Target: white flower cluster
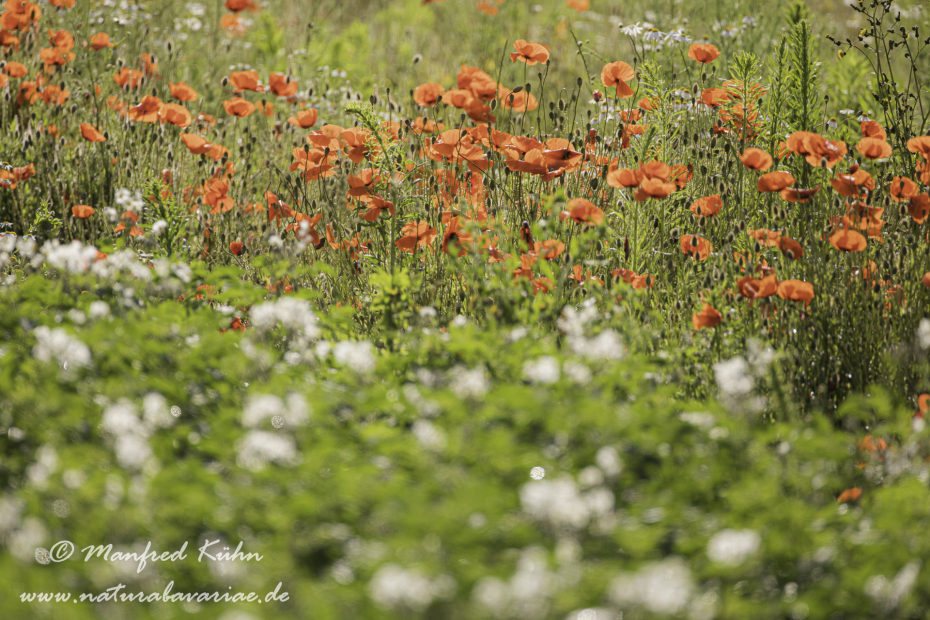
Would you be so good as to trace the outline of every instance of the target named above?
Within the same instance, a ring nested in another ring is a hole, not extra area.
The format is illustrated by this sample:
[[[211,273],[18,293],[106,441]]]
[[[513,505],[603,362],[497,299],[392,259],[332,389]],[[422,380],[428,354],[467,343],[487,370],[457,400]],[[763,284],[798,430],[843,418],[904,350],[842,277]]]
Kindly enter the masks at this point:
[[[530,360],[524,363],[523,368],[523,374],[525,378],[534,383],[547,384],[555,383],[559,380],[561,373],[559,362],[554,358],[550,356],[544,356],[534,360]]]
[[[715,378],[718,388],[720,401],[731,411],[759,412],[766,405],[762,397],[752,397],[756,379],[763,376],[774,357],[774,351],[770,348],[764,348],[755,340],[750,340],[747,344],[748,353],[746,357],[737,356],[714,365]]]
[[[361,374],[367,374],[374,370],[376,364],[375,349],[371,342],[363,341],[342,341],[336,344],[333,349],[333,355],[336,362],[351,369],[352,370]]]
[[[107,407],[102,416],[102,427],[109,434],[115,437],[114,447],[117,460],[122,467],[132,470],[142,470],[154,457],[148,440],[155,430],[173,425],[176,419],[171,415],[166,399],[159,393],[149,393],[143,399],[143,417],[139,417],[135,405],[126,398]]]
[[[608,517],[613,511],[615,502],[614,493],[604,486],[595,486],[586,492],[582,492],[572,477],[567,475],[557,479],[532,481],[524,485],[520,492],[521,505],[524,512],[535,520],[546,523],[554,529],[576,531],[586,527],[593,518]]]
[[[761,545],[761,536],[754,530],[742,530],[726,529],[715,534],[708,542],[707,553],[712,562],[728,566],[738,566],[757,553]]]
[[[422,447],[426,449],[438,451],[445,447],[446,439],[443,431],[428,420],[419,419],[412,426],[412,432]]]
[[[297,393],[289,393],[284,400],[274,395],[263,394],[250,396],[243,411],[241,421],[244,426],[252,428],[258,427],[265,419],[272,419],[273,423],[278,420],[282,426],[295,427],[306,424],[310,417],[310,408],[303,396]]]
[[[454,394],[460,398],[464,399],[468,398],[481,399],[490,390],[491,382],[486,368],[482,365],[471,369],[459,365],[452,368],[449,373],[450,381],[449,385]]]
[[[237,445],[237,462],[240,466],[255,472],[262,470],[268,463],[272,463],[283,466],[292,466],[298,464],[301,460],[301,456],[298,451],[295,440],[290,436],[259,430],[251,430]]]
[[[556,574],[547,569],[546,551],[539,547],[530,547],[523,550],[517,566],[517,571],[508,582],[494,577],[485,577],[478,581],[472,593],[475,604],[496,618],[517,618],[527,620],[534,620],[547,617],[550,607],[550,598],[561,584]]]
[[[122,208],[131,210],[139,215],[144,207],[144,202],[141,191],[137,190],[134,194],[128,189],[122,188],[117,190],[115,196],[116,205]]]
[[[49,477],[56,472],[58,465],[58,459],[57,454],[53,446],[47,444],[40,447],[36,452],[36,461],[30,464],[27,468],[25,474],[29,484],[43,491],[47,486]]]
[[[316,339],[319,335],[318,320],[308,301],[292,297],[283,297],[280,299],[264,303],[252,308],[250,312],[250,322],[257,330],[264,331],[274,329],[279,323],[287,330],[298,333],[311,340]]]
[[[618,360],[623,357],[624,351],[619,335],[611,329],[606,329],[593,338],[586,338],[584,334],[586,325],[594,321],[598,315],[594,298],[590,298],[582,304],[581,312],[570,306],[566,306],[557,322],[557,326],[566,334],[569,346],[575,354],[594,360]]]
[[[418,612],[425,610],[433,601],[447,599],[454,595],[457,585],[451,576],[443,575],[433,579],[413,571],[409,571],[396,564],[386,564],[376,572],[369,583],[369,594],[373,601],[383,607],[399,610]]]
[[[71,370],[82,367],[87,367],[91,365],[91,353],[89,348],[81,341],[71,336],[62,328],[52,329],[46,326],[39,326],[34,331],[37,342],[33,349],[33,354],[35,358],[43,362],[54,361],[64,370]]]
[[[614,579],[610,587],[610,599],[620,607],[632,605],[644,607],[652,613],[670,615],[679,613],[684,610],[691,600],[695,589],[689,566],[685,560],[676,556],[642,567],[638,572],[621,574]]]
[[[886,614],[894,609],[902,599],[908,595],[916,583],[920,570],[921,564],[920,560],[912,560],[901,569],[891,582],[887,582],[883,575],[874,575],[866,580],[864,588],[865,594],[874,600],[880,611]]]
[[[930,346],[930,319],[924,318],[920,321],[916,335],[918,344],[922,350],[927,350]]]

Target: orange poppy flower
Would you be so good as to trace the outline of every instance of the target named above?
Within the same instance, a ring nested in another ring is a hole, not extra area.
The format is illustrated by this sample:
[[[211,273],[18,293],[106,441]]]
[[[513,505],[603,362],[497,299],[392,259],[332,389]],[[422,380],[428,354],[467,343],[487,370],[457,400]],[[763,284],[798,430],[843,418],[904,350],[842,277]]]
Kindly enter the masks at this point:
[[[109,34],[101,32],[93,35],[89,38],[90,48],[94,51],[99,51],[105,48],[111,48],[115,46],[110,40]]]
[[[234,97],[231,99],[223,102],[223,106],[227,113],[233,116],[241,118],[247,117],[256,111],[255,105],[248,101],[239,97]]]
[[[529,66],[539,63],[546,63],[549,58],[549,51],[541,44],[528,42],[521,39],[514,42],[514,47],[517,51],[510,54],[512,62],[519,60]]]
[[[925,160],[930,160],[930,136],[920,136],[908,140],[907,144],[908,152],[917,153]]]
[[[160,77],[156,75],[158,64],[153,56],[148,53],[141,54],[142,66],[143,67],[142,71],[145,76],[150,77]]]
[[[122,89],[127,86],[133,89],[137,87],[141,84],[141,80],[143,76],[142,72],[124,67],[113,77],[115,83],[119,85]]]
[[[639,187],[634,193],[634,199],[639,202],[643,202],[650,198],[657,199],[662,199],[670,195],[676,191],[676,185],[660,177],[647,177],[645,177]]]
[[[92,216],[96,212],[93,208],[87,205],[74,205],[71,210],[74,217],[80,219],[86,219]]]
[[[775,294],[777,290],[778,284],[776,277],[773,273],[760,280],[750,276],[746,276],[738,279],[737,284],[737,288],[741,295],[749,299],[751,304],[756,299],[769,297]]]
[[[201,136],[194,134],[181,134],[180,137],[182,141],[192,154],[196,155],[207,154],[212,150],[214,145]]]
[[[798,280],[786,280],[779,283],[777,290],[778,296],[783,299],[795,301],[804,301],[806,307],[811,302],[809,301],[815,297],[813,284]]]
[[[482,0],[477,3],[477,9],[481,12],[489,16],[493,16],[497,15],[498,11],[498,7],[494,4],[486,0]]]
[[[63,89],[56,85],[49,85],[39,93],[39,97],[46,103],[50,105],[63,105],[70,95],[70,91]]]
[[[923,224],[930,212],[930,195],[923,193],[910,198],[908,209],[909,214],[917,224]]]
[[[57,49],[62,54],[66,54],[72,50],[74,46],[74,38],[68,31],[64,30],[53,31],[50,29],[48,33],[50,45]]]
[[[180,101],[189,102],[194,102],[198,100],[199,96],[197,92],[191,87],[183,81],[182,82],[174,83],[169,82],[169,86],[172,97]]]
[[[830,236],[829,241],[837,250],[851,252],[859,252],[865,250],[867,246],[867,241],[865,237],[857,231],[842,228],[837,230]]]
[[[465,244],[470,243],[474,241],[473,236],[461,229],[461,218],[457,217],[452,217],[444,232],[441,250],[445,253],[450,254],[450,244],[457,244],[459,249],[457,255],[459,257],[463,256],[467,253]]]
[[[176,104],[165,104],[158,113],[159,119],[163,122],[168,122],[180,128],[185,128],[191,125],[192,119],[191,113],[187,109],[180,105]]]
[[[138,219],[138,215],[129,209],[122,214],[120,222],[114,230],[115,233],[121,232],[126,229],[126,224],[129,223],[131,227],[129,235],[133,237],[140,236],[145,236],[141,228],[135,225]]]
[[[861,129],[863,137],[876,138],[882,140],[887,140],[887,134],[884,128],[877,122],[873,120],[861,121]]]
[[[792,185],[796,180],[793,176],[788,173],[780,171],[767,173],[762,175],[757,182],[757,188],[759,192],[769,192],[780,191]]]
[[[891,156],[893,147],[882,139],[876,138],[862,138],[856,147],[856,150],[865,157],[870,160],[879,159],[883,159]]]
[[[24,64],[15,61],[11,61],[6,64],[6,66],[1,70],[13,79],[24,77],[28,74],[28,70]]]
[[[889,185],[889,191],[893,201],[898,202],[910,199],[918,193],[919,187],[914,181],[906,177],[901,177],[895,176]]]
[[[760,172],[764,172],[770,168],[773,164],[773,159],[768,153],[761,149],[755,148],[747,148],[739,157],[746,168]]]
[[[680,242],[680,246],[683,253],[701,261],[706,260],[713,251],[713,245],[706,239],[702,237],[690,235],[682,235]]]
[[[62,66],[74,59],[77,56],[72,52],[63,53],[57,48],[45,48],[40,51],[40,57],[47,67]]]
[[[627,83],[635,77],[635,73],[632,67],[628,64],[622,61],[618,61],[604,65],[601,75],[602,82],[605,87],[615,86],[617,98],[625,99],[633,96],[634,92]]]
[[[475,97],[485,101],[489,101],[495,98],[498,89],[498,85],[487,73],[476,67],[462,65],[460,71],[457,75],[457,89],[469,91]]]
[[[837,498],[837,503],[843,503],[857,500],[861,497],[862,493],[861,488],[856,487],[843,491]]]
[[[253,91],[259,93],[264,93],[265,91],[259,80],[259,76],[257,72],[250,70],[246,71],[232,72],[229,77],[229,82],[233,85],[235,94],[247,90]]]
[[[159,98],[151,95],[146,95],[138,105],[129,108],[128,113],[128,117],[130,120],[149,123],[155,123],[159,118],[159,114],[164,104]]]
[[[401,231],[403,236],[395,242],[398,248],[409,253],[414,253],[418,246],[424,247],[430,245],[435,239],[437,235],[437,230],[429,226],[428,222],[421,221],[407,223]]]
[[[715,108],[732,99],[731,95],[725,90],[721,88],[709,88],[702,91],[701,102],[710,107]]]
[[[720,211],[722,207],[722,200],[720,194],[715,194],[700,198],[693,203],[689,210],[693,212],[696,217],[709,217],[716,216]]]
[[[298,81],[283,73],[271,72],[269,75],[269,90],[279,97],[287,97],[285,98],[295,97],[298,91]]]
[[[416,104],[422,107],[429,107],[435,105],[442,96],[445,91],[444,87],[440,84],[436,83],[425,83],[418,86],[414,91],[413,97]]]
[[[537,109],[538,103],[535,96],[525,90],[515,93],[501,86],[499,95],[502,105],[505,109],[511,109],[516,112],[525,112]]]
[[[818,192],[821,186],[809,189],[787,188],[781,190],[780,194],[783,200],[793,203],[805,203],[814,195]]]
[[[607,178],[608,186],[615,188],[623,188],[636,187],[643,181],[643,172],[639,169],[632,170],[624,168],[619,168],[608,173]]]
[[[372,222],[376,221],[384,209],[387,209],[392,216],[396,215],[395,207],[393,203],[384,199],[379,196],[371,196],[367,204],[368,204],[369,210],[360,216],[367,221]]]
[[[688,57],[702,64],[707,64],[713,61],[720,56],[720,52],[714,45],[699,43],[695,43],[690,46],[688,53]]]
[[[580,223],[589,223],[599,225],[603,223],[605,218],[604,212],[588,200],[583,198],[575,198],[568,202],[569,211],[567,216],[561,219],[566,219],[570,218],[574,221]]]
[[[571,8],[580,13],[590,10],[590,0],[567,0],[567,6]]]
[[[318,111],[313,108],[309,108],[309,109],[297,112],[296,115],[288,118],[288,124],[302,128],[309,128],[316,124],[318,117]]]
[[[804,256],[804,249],[797,241],[786,236],[782,236],[778,241],[778,248],[791,259],[796,260]]]
[[[708,303],[704,303],[703,307],[701,311],[692,315],[692,324],[695,330],[699,330],[705,328],[714,328],[721,322],[722,316],[720,312],[715,309]]]

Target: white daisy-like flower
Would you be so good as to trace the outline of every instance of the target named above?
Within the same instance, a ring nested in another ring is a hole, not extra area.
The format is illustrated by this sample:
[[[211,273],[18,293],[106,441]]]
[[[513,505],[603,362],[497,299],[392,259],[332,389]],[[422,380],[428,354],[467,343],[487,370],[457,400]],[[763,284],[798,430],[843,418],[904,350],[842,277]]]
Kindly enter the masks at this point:
[[[635,23],[637,24],[626,26],[621,26],[620,30],[622,34],[635,38],[639,36],[643,31],[644,29],[641,27],[639,22]]]

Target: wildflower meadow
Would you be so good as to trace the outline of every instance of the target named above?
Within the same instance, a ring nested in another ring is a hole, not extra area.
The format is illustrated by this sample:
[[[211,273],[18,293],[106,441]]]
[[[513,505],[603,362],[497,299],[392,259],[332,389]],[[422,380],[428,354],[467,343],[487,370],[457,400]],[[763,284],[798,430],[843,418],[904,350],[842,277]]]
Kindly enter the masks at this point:
[[[656,0],[4,0],[0,22],[0,617],[13,620],[342,619],[646,620],[926,618],[930,610],[930,260],[930,7],[925,0]]]

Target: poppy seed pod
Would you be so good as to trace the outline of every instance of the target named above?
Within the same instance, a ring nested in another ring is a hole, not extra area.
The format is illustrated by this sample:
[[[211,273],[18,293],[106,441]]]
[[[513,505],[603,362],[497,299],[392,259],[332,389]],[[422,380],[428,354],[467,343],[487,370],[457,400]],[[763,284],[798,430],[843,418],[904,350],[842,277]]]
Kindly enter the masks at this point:
[[[373,94],[369,97],[369,101],[371,105],[375,105],[379,102],[378,101],[377,97]]]

